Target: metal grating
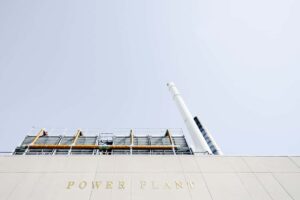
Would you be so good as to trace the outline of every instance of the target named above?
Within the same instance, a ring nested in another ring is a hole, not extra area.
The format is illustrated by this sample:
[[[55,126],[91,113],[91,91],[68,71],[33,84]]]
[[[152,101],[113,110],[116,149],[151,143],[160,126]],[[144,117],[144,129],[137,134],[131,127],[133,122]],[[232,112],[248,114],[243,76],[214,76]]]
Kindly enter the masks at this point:
[[[60,141],[59,144],[64,145],[71,145],[73,142],[75,138],[76,137],[70,136],[63,136]]]
[[[150,145],[151,144],[150,139],[149,137],[145,136],[146,137],[140,136],[142,137],[134,137],[133,144],[136,145]]]
[[[85,137],[87,136],[83,136],[79,137],[76,143],[76,145],[92,145],[96,143],[97,137],[95,136],[96,137],[89,136]]]
[[[37,141],[36,140],[35,144],[46,144],[44,145],[50,144],[48,145],[53,144],[58,144],[60,140],[60,136],[42,136],[40,137],[39,137]]]
[[[167,137],[151,137],[151,144],[154,145],[171,145],[170,139]]]
[[[72,155],[91,155],[95,154],[95,150],[83,149],[72,149],[71,152]]]
[[[121,137],[117,136],[119,137],[114,137],[113,140],[113,144],[118,145],[130,145],[131,144],[130,137]]]
[[[22,146],[28,145],[34,140],[35,136],[26,136],[24,140],[21,145]]]
[[[54,149],[28,149],[28,151],[26,151],[25,155],[53,155]]]

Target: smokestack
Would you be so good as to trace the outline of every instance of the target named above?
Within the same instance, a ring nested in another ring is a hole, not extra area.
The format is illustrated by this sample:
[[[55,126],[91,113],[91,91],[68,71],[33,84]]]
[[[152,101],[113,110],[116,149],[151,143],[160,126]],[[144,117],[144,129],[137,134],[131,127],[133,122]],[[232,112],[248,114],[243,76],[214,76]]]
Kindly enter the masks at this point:
[[[195,154],[206,154],[204,153],[212,154],[212,153],[208,145],[202,135],[193,118],[189,110],[188,109],[174,83],[172,82],[166,84],[168,86],[173,98],[180,112],[188,130],[193,141],[194,145],[190,145],[192,149]]]

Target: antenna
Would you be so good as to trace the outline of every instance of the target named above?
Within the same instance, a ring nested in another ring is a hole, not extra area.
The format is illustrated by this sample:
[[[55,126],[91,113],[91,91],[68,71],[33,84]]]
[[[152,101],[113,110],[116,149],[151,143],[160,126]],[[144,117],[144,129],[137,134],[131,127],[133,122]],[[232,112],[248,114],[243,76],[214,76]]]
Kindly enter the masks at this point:
[[[204,153],[212,154],[212,152],[205,140],[199,129],[196,124],[192,116],[178,90],[173,82],[169,82],[171,83],[167,83],[167,85],[178,108],[184,121],[192,139],[194,145],[189,145],[192,149],[195,154],[206,154]]]

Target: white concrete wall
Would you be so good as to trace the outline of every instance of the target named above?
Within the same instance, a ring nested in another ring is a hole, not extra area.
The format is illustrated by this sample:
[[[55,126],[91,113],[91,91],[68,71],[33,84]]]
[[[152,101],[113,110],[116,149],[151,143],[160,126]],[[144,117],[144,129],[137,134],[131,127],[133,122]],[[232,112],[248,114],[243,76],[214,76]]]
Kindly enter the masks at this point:
[[[259,157],[195,156],[1,156],[0,161],[0,200],[19,200],[23,199],[38,200],[44,199],[55,200],[61,199],[86,200],[92,199],[141,200],[177,199],[212,200],[233,200],[238,199],[245,200],[252,199],[259,200],[300,199],[300,157]]]

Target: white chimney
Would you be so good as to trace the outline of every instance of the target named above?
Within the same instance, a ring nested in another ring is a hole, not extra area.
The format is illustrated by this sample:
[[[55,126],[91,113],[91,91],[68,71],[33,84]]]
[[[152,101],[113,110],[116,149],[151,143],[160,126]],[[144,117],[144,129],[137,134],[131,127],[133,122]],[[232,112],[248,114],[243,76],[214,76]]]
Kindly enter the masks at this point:
[[[180,112],[188,130],[193,141],[193,144],[189,144],[195,154],[212,154],[212,153],[208,145],[202,135],[193,118],[189,110],[188,109],[174,83],[172,82],[171,82],[167,84],[172,95],[174,101],[175,101],[178,108]]]

